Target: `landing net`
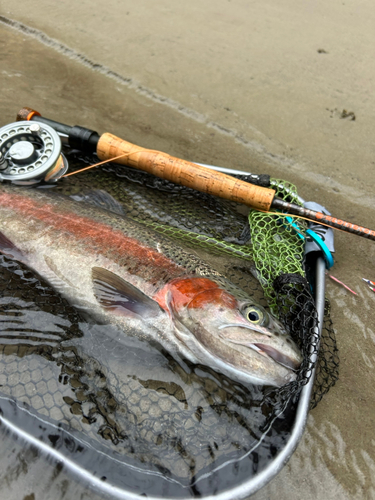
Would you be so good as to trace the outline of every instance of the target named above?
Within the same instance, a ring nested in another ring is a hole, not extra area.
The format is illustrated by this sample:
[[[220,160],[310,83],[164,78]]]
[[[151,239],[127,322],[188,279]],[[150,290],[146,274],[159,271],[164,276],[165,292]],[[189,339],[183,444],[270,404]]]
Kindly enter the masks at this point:
[[[311,361],[318,352],[313,342],[316,337],[317,316],[310,283],[306,277],[303,241],[282,215],[276,216],[245,210],[237,205],[168,182],[130,168],[109,165],[104,168],[73,176],[58,184],[55,190],[91,203],[93,190],[105,190],[120,204],[126,215],[181,243],[211,262],[237,286],[279,317],[301,349],[304,359],[296,381],[276,390],[245,387],[203,366],[195,366],[185,361],[179,363],[160,347],[129,339],[118,344],[118,332],[109,333],[102,325],[92,325],[40,278],[17,262],[1,256],[0,291],[0,374],[2,411],[48,445],[90,470],[94,476],[136,494],[169,498],[198,497],[230,490],[259,472],[275,457],[289,436],[300,390],[311,378]],[[338,378],[338,354],[327,302],[311,407],[315,406]],[[296,203],[298,197],[294,186],[265,176],[256,176],[263,186],[276,188],[278,196]],[[71,168],[82,168],[82,161],[93,162],[71,152],[68,157]],[[305,223],[297,223],[299,232],[305,234]]]

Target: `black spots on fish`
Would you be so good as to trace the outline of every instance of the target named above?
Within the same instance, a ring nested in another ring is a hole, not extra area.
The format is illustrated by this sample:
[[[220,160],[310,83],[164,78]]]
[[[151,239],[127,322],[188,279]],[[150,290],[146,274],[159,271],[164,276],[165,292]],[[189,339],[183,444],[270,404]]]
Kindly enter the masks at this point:
[[[56,445],[60,439],[60,436],[57,434],[51,434],[47,436],[52,445],[52,447],[56,447]]]
[[[144,277],[152,287],[156,288],[154,289],[160,288],[161,283],[163,285],[171,280],[171,276],[169,272],[161,269],[159,270],[152,269],[154,270],[149,269],[142,273]],[[136,273],[131,273],[134,274],[138,274]]]
[[[181,276],[181,271],[186,275],[191,275],[208,276],[212,274],[219,274],[210,267],[210,266],[200,259],[194,254],[182,249],[174,244],[173,245],[168,241],[163,240],[161,236],[157,236],[161,239],[156,245],[159,251],[169,259],[182,268],[178,276]],[[168,276],[169,280],[172,277]]]

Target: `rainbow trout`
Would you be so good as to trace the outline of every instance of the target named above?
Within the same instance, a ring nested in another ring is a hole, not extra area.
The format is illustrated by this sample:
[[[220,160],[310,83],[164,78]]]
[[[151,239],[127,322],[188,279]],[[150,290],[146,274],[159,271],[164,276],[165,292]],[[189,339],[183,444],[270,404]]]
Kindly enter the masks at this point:
[[[301,362],[301,355],[297,347],[280,323],[262,307],[201,259],[179,247],[173,242],[129,218],[40,189],[25,189],[12,186],[0,185],[0,251],[25,264],[41,275],[75,306],[87,312],[98,321],[116,325],[122,332],[137,331],[140,338],[156,340],[173,355],[177,353],[195,363],[203,364],[238,381],[265,385],[280,386],[296,379],[296,372]]]

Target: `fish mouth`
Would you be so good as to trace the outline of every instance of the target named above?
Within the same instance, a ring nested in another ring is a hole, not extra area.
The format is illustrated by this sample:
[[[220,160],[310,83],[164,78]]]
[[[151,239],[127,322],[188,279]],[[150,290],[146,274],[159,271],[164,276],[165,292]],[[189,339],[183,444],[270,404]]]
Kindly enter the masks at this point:
[[[300,360],[294,359],[271,346],[260,342],[250,342],[243,339],[236,339],[222,336],[223,339],[231,343],[240,345],[244,347],[249,348],[261,355],[270,358],[277,363],[285,367],[294,371],[297,371],[301,364]],[[233,324],[220,325],[219,330],[230,327],[243,328],[262,333],[268,338],[273,337],[266,329],[258,326],[237,324],[233,323]]]
[[[255,349],[259,354],[268,356],[281,365],[294,371],[298,370],[300,363],[294,360],[288,356],[282,353],[276,349],[268,345],[259,343],[249,344],[249,347]]]

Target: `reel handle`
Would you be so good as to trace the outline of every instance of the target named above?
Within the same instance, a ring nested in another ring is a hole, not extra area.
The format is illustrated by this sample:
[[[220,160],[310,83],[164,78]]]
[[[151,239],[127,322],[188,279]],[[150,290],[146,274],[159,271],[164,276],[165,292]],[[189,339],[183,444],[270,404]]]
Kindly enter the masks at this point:
[[[266,211],[270,210],[275,194],[274,190],[250,184],[246,182],[196,164],[174,157],[162,152],[146,149],[119,138],[109,133],[104,133],[100,138],[97,145],[97,154],[101,161],[125,155],[123,158],[117,158],[116,163],[127,165],[147,172],[156,176],[190,188],[229,200],[244,204],[253,208]]]

